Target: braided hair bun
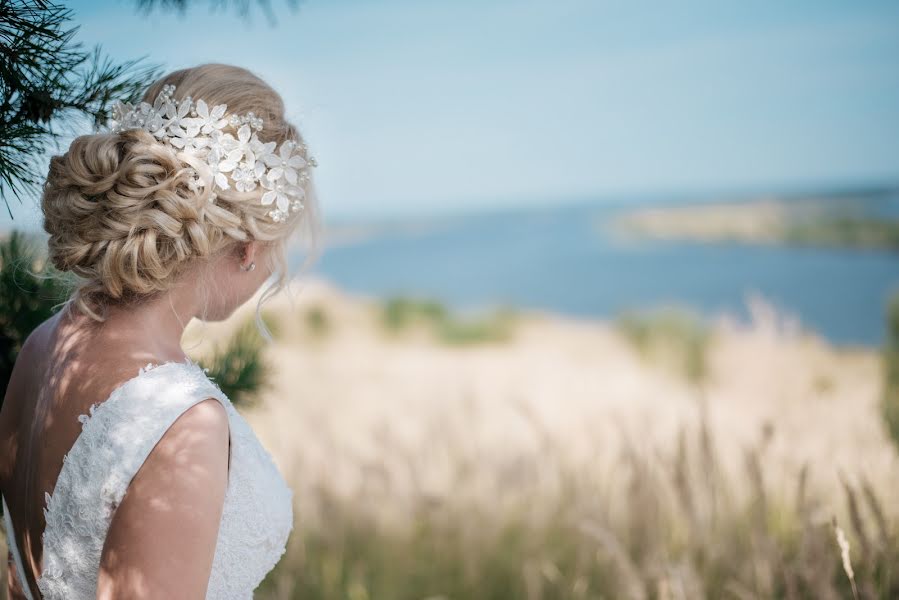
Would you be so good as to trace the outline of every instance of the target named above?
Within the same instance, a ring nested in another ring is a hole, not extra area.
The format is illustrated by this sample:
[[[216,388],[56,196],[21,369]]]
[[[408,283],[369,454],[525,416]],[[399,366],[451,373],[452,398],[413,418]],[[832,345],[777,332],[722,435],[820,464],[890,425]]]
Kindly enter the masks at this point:
[[[176,150],[163,144],[143,129],[131,129],[116,133],[99,133],[76,137],[65,154],[51,158],[41,202],[44,229],[49,233],[49,258],[60,271],[72,271],[82,280],[74,295],[75,305],[96,320],[103,320],[103,306],[110,303],[135,301],[169,289],[188,265],[213,256],[234,243],[250,240],[281,242],[301,223],[314,236],[318,229],[317,208],[311,184],[302,211],[283,222],[272,222],[258,198],[262,192],[219,191],[213,203],[210,198],[211,190],[191,187],[193,168],[178,158]],[[262,141],[302,140],[296,128],[285,119],[282,99],[269,85],[244,68],[220,64],[208,64],[176,71],[153,83],[144,94],[143,101],[152,102],[164,85],[175,84],[179,97],[204,98],[208,103],[227,104],[229,113],[253,112],[264,120],[265,128],[258,134]],[[280,286],[284,284],[286,260],[283,242],[276,258],[281,268]]]

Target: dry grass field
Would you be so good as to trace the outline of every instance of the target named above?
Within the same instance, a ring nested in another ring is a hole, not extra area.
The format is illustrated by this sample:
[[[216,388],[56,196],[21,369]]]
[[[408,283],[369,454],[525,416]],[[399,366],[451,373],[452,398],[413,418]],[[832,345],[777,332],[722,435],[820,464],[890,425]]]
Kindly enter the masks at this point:
[[[880,355],[869,349],[836,349],[815,336],[799,332],[760,299],[750,299],[752,323],[720,319],[705,330],[683,316],[664,314],[610,323],[569,319],[536,311],[495,316],[433,318],[434,306],[350,297],[322,281],[311,281],[298,293],[293,307],[282,297],[265,309],[278,340],[266,352],[273,373],[261,403],[244,411],[296,491],[296,527],[288,554],[263,586],[265,598],[851,598],[851,585],[842,567],[832,519],[846,532],[861,597],[891,598],[899,594],[897,510],[889,499],[899,497],[899,462],[877,412],[883,377]],[[226,333],[227,325],[193,330],[207,345]]]
[[[681,315],[664,313],[609,322],[577,320],[531,310],[472,316],[451,315],[437,305],[411,300],[387,302],[345,294],[322,280],[308,280],[292,304],[281,294],[263,312],[276,338],[263,352],[271,373],[256,403],[240,406],[294,489],[296,522],[287,553],[257,592],[258,599],[540,599],[853,598],[899,598],[899,488],[899,461],[877,413],[883,377],[880,355],[871,349],[837,349],[813,335],[797,331],[759,299],[751,299],[752,323],[721,319],[705,327]],[[189,353],[201,358],[253,315],[250,305],[223,325],[192,324],[184,341]],[[844,569],[833,520],[848,540],[855,589]]]

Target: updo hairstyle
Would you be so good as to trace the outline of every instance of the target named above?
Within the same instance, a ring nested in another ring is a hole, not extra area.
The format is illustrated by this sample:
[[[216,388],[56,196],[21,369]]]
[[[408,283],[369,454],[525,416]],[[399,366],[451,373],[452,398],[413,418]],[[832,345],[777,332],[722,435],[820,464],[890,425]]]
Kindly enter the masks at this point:
[[[77,274],[79,282],[71,298],[73,306],[97,321],[104,321],[107,305],[138,302],[170,289],[188,266],[217,255],[235,244],[251,240],[275,243],[273,268],[279,276],[263,295],[263,300],[282,288],[287,282],[286,241],[292,232],[303,228],[309,249],[303,267],[308,267],[317,255],[319,213],[312,180],[307,182],[303,208],[277,223],[267,214],[273,207],[261,204],[262,186],[249,192],[215,189],[217,197],[211,202],[212,186],[190,189],[191,169],[176,156],[178,150],[165,145],[145,130],[133,129],[117,133],[98,133],[76,137],[64,155],[52,156],[42,196],[43,227],[49,235],[49,259],[58,270]],[[152,84],[141,99],[151,105],[165,85],[176,85],[175,98],[204,99],[209,106],[227,104],[226,116],[251,112],[263,120],[264,128],[256,134],[263,143],[291,140],[304,144],[298,129],[285,118],[285,107],[279,94],[260,78],[244,68],[223,64],[207,64],[174,71]]]

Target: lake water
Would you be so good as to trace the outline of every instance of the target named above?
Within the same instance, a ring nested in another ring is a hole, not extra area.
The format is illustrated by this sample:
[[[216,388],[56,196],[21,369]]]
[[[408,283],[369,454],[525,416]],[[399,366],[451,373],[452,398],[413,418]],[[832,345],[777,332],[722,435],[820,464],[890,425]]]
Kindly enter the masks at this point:
[[[624,241],[602,232],[602,221],[635,205],[587,204],[548,209],[533,209],[438,219],[407,230],[387,227],[379,233],[358,242],[327,248],[314,270],[345,289],[378,297],[401,295],[438,299],[459,310],[476,310],[501,304],[552,310],[572,315],[611,318],[628,309],[651,309],[673,305],[689,307],[709,316],[727,312],[746,320],[748,295],[758,293],[780,310],[799,318],[804,328],[811,329],[838,344],[880,345],[884,338],[885,307],[891,291],[899,291],[899,252],[806,248],[723,243]],[[872,211],[893,215],[899,214],[899,197],[895,194],[872,203]]]

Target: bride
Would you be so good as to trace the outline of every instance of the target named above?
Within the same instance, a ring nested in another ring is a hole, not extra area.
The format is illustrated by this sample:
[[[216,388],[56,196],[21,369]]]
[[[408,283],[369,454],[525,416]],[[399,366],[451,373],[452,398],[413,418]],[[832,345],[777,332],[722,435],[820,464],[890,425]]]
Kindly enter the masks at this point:
[[[52,157],[41,203],[52,264],[79,277],[81,283],[62,309],[32,332],[19,354],[0,413],[0,491],[10,554],[9,597],[80,600],[91,598],[246,599],[281,558],[293,523],[292,492],[251,429],[202,367],[184,355],[179,339],[192,317],[213,322],[227,318],[275,274],[263,300],[286,284],[285,241],[300,226],[315,239],[319,221],[309,174],[315,163],[296,128],[285,119],[283,101],[269,85],[247,70],[219,63],[174,71],[151,85],[138,106],[118,103],[108,130],[75,138],[65,155]]]

